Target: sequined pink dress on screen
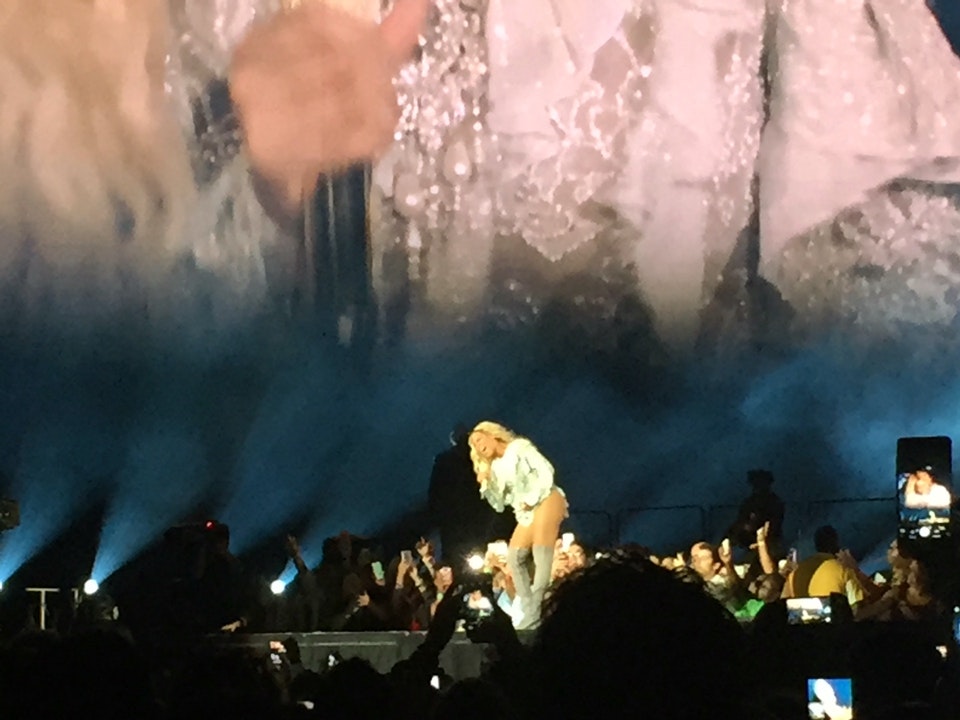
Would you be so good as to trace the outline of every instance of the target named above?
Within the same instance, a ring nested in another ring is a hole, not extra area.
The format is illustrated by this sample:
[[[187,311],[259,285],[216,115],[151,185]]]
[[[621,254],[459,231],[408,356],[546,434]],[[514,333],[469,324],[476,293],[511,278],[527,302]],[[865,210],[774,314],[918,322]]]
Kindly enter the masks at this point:
[[[760,163],[761,191],[762,269],[798,311],[798,319],[808,332],[837,324],[864,336],[897,337],[922,327],[936,331],[956,323],[960,282],[960,212],[955,184],[960,178],[960,63],[923,0],[838,0],[827,3],[808,0],[782,0],[775,18],[773,93]]]
[[[449,234],[440,252],[467,252],[454,265],[470,276],[465,284],[444,265],[433,286],[452,276],[457,288],[488,288],[483,271],[498,253],[482,221],[491,217],[496,231],[521,239],[562,276],[594,249],[634,274],[637,289],[655,313],[657,332],[674,345],[687,345],[729,270],[746,277],[737,241],[750,233],[755,209],[760,216],[761,275],[774,284],[795,312],[793,329],[802,337],[853,327],[864,337],[897,337],[914,326],[939,328],[956,320],[959,257],[955,250],[960,221],[954,189],[960,145],[960,65],[923,0],[770,1],[604,2],[585,4],[566,1],[511,3],[490,0],[483,18],[464,19],[464,4],[438,3],[448,26],[486,37],[465,65],[439,41],[430,46],[455,59],[449,68],[473,68],[468,93],[428,72],[417,77],[435,98],[451,98],[459,112],[423,114],[425,124],[401,138],[432,136],[446,161],[440,173],[420,175],[429,190],[409,193],[409,206],[433,210],[452,194],[457,238],[479,233],[465,245]],[[440,141],[437,118],[451,118],[453,144]],[[520,280],[496,291],[519,287],[525,299],[536,297]],[[415,234],[414,244],[429,257],[425,235]],[[762,100],[764,69],[769,102],[765,113]],[[456,44],[458,32],[441,31]]]
[[[960,218],[951,189],[960,155],[960,65],[923,0],[769,0],[599,0],[437,0],[419,60],[405,67],[398,82],[403,112],[395,146],[376,168],[373,278],[382,307],[402,307],[406,338],[433,341],[488,319],[513,326],[537,322],[556,299],[603,321],[619,314],[624,296],[635,295],[653,312],[655,333],[676,347],[689,346],[725,279],[741,285],[748,274],[743,244],[759,212],[761,271],[796,311],[795,328],[814,333],[853,322],[867,335],[897,333],[904,323],[941,326],[956,317],[960,259],[954,249]],[[228,240],[223,221],[194,251],[211,266],[246,265],[241,277],[267,278],[264,254],[274,243],[259,243],[252,209],[238,243]],[[225,31],[272,9],[267,1],[197,4],[220,19],[194,38],[212,37],[224,58],[233,40]],[[766,49],[768,108],[760,59]],[[727,292],[734,317],[743,296]]]
[[[522,270],[528,265],[602,314],[613,315],[623,294],[639,294],[652,309],[658,334],[668,340],[688,341],[695,333],[703,297],[712,291],[752,208],[750,189],[762,118],[760,67],[764,8],[755,2],[662,3],[603,0],[587,4],[576,0],[470,3],[438,0],[435,33],[428,34],[423,61],[407,70],[401,82],[405,112],[395,153],[381,167],[381,187],[407,221],[389,230],[417,256],[413,274],[435,306],[473,316],[484,303],[509,307],[497,316],[536,317],[553,296]],[[576,286],[587,277],[601,278],[611,289],[600,297]]]

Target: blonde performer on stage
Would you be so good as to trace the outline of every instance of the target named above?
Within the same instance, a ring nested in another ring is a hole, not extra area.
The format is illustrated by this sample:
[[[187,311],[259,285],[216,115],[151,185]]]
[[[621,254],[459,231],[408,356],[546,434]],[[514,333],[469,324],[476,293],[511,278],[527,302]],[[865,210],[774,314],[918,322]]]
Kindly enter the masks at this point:
[[[503,512],[509,505],[517,520],[517,526],[510,540],[507,558],[516,589],[519,612],[514,615],[515,625],[520,629],[533,627],[539,622],[544,595],[550,581],[554,550],[562,521],[568,516],[568,504],[564,493],[555,483],[553,466],[531,441],[492,421],[483,421],[476,425],[469,436],[471,455],[481,494],[496,511]],[[532,582],[527,567],[531,555],[535,567]]]

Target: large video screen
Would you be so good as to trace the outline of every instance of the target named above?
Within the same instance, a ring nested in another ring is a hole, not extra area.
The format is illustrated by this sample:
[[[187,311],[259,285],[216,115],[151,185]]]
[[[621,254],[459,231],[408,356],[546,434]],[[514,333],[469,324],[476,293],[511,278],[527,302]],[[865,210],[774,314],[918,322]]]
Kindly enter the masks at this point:
[[[795,509],[835,499],[865,500],[837,521],[842,536],[866,552],[893,531],[890,462],[895,438],[952,430],[957,417],[960,299],[960,61],[950,45],[957,21],[919,1],[879,15],[853,3],[827,3],[809,18],[788,2],[767,17],[756,2],[716,16],[691,3],[535,2],[438,0],[417,52],[395,74],[397,127],[375,160],[327,171],[282,224],[257,164],[220,112],[233,51],[270,3],[174,3],[168,63],[127,89],[129,53],[94,98],[152,97],[177,130],[159,136],[141,114],[84,102],[86,79],[70,104],[30,136],[31,156],[0,146],[12,164],[0,187],[0,395],[8,400],[0,417],[0,495],[19,501],[20,525],[2,536],[0,579],[86,517],[113,568],[198,511],[230,525],[232,546],[241,553],[297,529],[311,548],[344,529],[370,535],[421,515],[433,464],[455,425],[494,419],[531,438],[553,464],[580,527],[596,528],[596,544],[612,540],[621,512],[665,529],[641,540],[661,553],[675,553],[682,542],[723,537],[718,518],[747,495],[746,470],[768,467],[777,494],[791,501],[787,526],[805,538],[820,518]],[[899,471],[901,525],[911,533],[937,532],[948,516],[942,500],[951,480],[919,465]],[[93,112],[119,131],[87,134]],[[51,127],[77,130],[43,139]]]

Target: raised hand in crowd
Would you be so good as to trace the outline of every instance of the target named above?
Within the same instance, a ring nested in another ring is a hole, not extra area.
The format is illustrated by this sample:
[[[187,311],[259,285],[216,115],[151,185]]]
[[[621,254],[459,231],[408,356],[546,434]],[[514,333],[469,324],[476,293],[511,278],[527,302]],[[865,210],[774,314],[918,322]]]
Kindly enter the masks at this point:
[[[725,537],[718,547],[717,553],[720,561],[725,569],[729,572],[736,574],[733,561],[732,550],[730,541]]]
[[[485,567],[494,571],[498,571],[509,572],[506,554],[505,552],[501,553],[498,549],[502,543],[502,549],[506,550],[507,545],[506,541],[502,541],[497,543],[493,543],[489,545],[484,559]]]
[[[859,567],[858,563],[852,554],[849,549],[843,548],[836,555],[837,559],[843,567],[853,571],[858,571]]]
[[[775,561],[771,554],[767,541],[770,529],[770,521],[767,521],[756,530],[756,544],[752,547],[756,549],[759,557],[761,568],[764,574],[770,574],[775,573],[777,569]]]
[[[839,563],[854,574],[862,587],[868,601],[879,599],[884,595],[885,588],[877,583],[861,569],[858,562],[849,549],[844,548],[837,553],[836,557]]]
[[[411,567],[409,574],[416,588],[425,599],[430,595],[432,595],[429,588],[424,580],[421,576],[416,566],[415,565]]]
[[[787,577],[797,569],[799,563],[791,553],[783,562],[783,566],[780,570],[780,574]]]
[[[287,534],[285,541],[285,545],[288,555],[292,558],[300,557],[301,552],[298,540],[293,534]]]
[[[291,559],[299,572],[306,574],[308,570],[302,557],[301,549],[297,538],[291,534],[287,534],[285,542],[286,548],[288,555]]]
[[[405,560],[403,555],[401,555],[400,560],[397,566],[396,589],[403,589],[405,579],[411,572],[414,566]]]
[[[436,592],[436,599],[431,608],[431,615],[435,614],[440,603],[445,597],[453,582],[453,577],[452,568],[445,566],[439,569],[434,579],[434,584]]]
[[[423,598],[429,602],[432,598],[433,594],[421,576],[416,564],[405,561],[405,556],[401,554],[397,567],[397,572],[395,586],[395,594],[404,591],[406,587],[405,581],[408,576],[419,593]]]
[[[766,544],[767,538],[769,533],[770,525],[770,521],[766,521],[764,524],[757,528],[756,535],[756,546],[758,547]]]
[[[453,574],[452,569],[448,566],[443,566],[438,571],[435,580],[435,586],[438,593],[443,594],[449,589],[453,582]]]

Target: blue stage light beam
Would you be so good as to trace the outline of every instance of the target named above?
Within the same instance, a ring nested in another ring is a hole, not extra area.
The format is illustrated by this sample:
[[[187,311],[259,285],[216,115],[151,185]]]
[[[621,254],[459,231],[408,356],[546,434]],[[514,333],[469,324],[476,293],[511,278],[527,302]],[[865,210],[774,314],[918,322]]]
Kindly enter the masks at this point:
[[[79,506],[78,499],[73,493],[72,478],[69,473],[52,470],[48,473],[41,471],[20,471],[13,492],[20,500],[20,526],[0,535],[0,582],[5,582],[26,563],[36,555],[69,525],[71,518]]]
[[[91,576],[100,584],[197,505],[205,491],[208,480],[204,452],[199,442],[176,427],[160,427],[134,435],[128,447],[125,463],[118,476],[117,488],[104,521]]]
[[[344,426],[341,411],[349,401],[333,367],[318,356],[315,363],[308,363],[277,376],[262,401],[238,459],[232,485],[228,490],[217,513],[217,518],[231,528],[231,551],[241,555],[266,537],[283,529],[284,524],[308,514],[328,474],[331,453],[335,453],[349,433]]]
[[[59,422],[28,436],[21,446],[20,461],[10,493],[20,504],[20,526],[0,535],[0,582],[5,582],[50,543],[81,513],[100,497],[100,486],[99,473],[109,472],[105,459],[109,452],[109,441],[91,428],[77,427],[69,422],[69,418],[63,416]]]
[[[324,426],[321,435],[337,438],[337,446],[323,459],[313,517],[301,540],[304,560],[311,568],[321,561],[323,540],[344,531],[357,535],[374,535],[400,513],[425,504],[434,456],[449,447],[449,435],[456,421],[471,425],[482,419],[504,419],[498,407],[507,398],[515,398],[517,393],[508,391],[509,386],[533,387],[538,379],[526,377],[509,364],[490,358],[434,356],[426,352],[395,357],[396,364],[372,377],[354,378],[352,388],[341,379],[341,386],[348,387],[350,403],[338,406],[336,419]],[[484,377],[484,384],[471,381],[473,377]],[[423,527],[417,530],[427,535],[431,528]]]
[[[284,583],[285,586],[290,584],[295,578],[297,574],[297,568],[292,560],[288,560],[284,569],[277,579]]]

